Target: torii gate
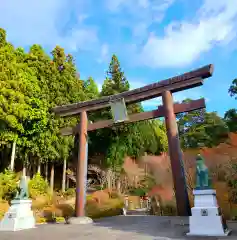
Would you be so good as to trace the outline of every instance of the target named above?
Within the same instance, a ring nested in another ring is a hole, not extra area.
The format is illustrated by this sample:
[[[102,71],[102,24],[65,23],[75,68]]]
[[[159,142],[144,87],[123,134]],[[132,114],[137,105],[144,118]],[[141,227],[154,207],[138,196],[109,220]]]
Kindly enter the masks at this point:
[[[129,104],[151,99],[157,97],[162,96],[163,106],[159,106],[157,110],[129,115],[127,120],[123,123],[129,123],[161,117],[165,117],[169,149],[176,201],[178,216],[187,216],[191,215],[184,171],[177,124],[176,121],[176,114],[195,110],[205,108],[205,100],[203,99],[192,101],[188,103],[174,104],[173,102],[172,93],[192,88],[203,85],[203,80],[213,75],[213,65],[211,64],[190,72],[139,88],[114,95],[97,99],[68,105],[60,106],[53,108],[53,112],[57,115],[65,117],[68,116],[72,116],[80,114],[80,122],[76,127],[62,129],[61,132],[64,135],[75,135],[75,149],[79,148],[77,161],[76,192],[76,200],[75,205],[76,213],[76,217],[83,217],[86,193],[85,188],[86,184],[87,164],[87,132],[102,128],[110,127],[116,124],[112,119],[100,121],[88,124],[87,113],[89,111],[93,111],[110,106],[111,101],[118,101],[122,99],[125,103]]]

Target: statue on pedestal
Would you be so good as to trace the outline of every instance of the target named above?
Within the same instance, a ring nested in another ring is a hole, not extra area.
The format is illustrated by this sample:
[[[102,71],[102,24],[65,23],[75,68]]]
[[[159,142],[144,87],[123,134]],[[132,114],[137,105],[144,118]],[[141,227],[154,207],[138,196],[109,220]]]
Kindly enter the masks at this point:
[[[211,179],[209,175],[208,169],[204,162],[204,158],[199,154],[196,158],[196,187],[193,192],[194,196],[194,206],[192,209],[192,216],[189,217],[189,232],[186,234],[189,236],[214,236],[216,237],[229,235],[231,231],[227,227],[225,219],[217,202],[216,195],[216,191],[212,188]]]
[[[199,154],[198,155],[196,158],[196,185],[195,190],[201,190],[212,189],[211,178],[210,178],[208,169],[206,165],[205,164],[204,158]]]
[[[28,184],[27,178],[24,176],[22,176],[20,180],[19,187],[17,189],[17,193],[14,199],[15,200],[27,200],[29,199]]]
[[[3,218],[0,223],[0,231],[15,231],[27,229],[31,229],[35,227],[35,220],[33,212],[31,208],[32,204],[32,200],[29,199],[28,185],[28,181],[27,177],[23,176],[22,176],[19,183],[19,187],[17,188],[17,192],[15,197],[11,202],[11,204],[7,212],[5,213]]]

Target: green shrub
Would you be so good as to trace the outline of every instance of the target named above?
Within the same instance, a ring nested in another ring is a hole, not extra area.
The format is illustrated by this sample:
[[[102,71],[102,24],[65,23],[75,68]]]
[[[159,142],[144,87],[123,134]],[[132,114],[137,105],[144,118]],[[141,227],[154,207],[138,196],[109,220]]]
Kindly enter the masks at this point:
[[[38,224],[42,224],[47,222],[45,218],[43,217],[38,217],[40,218],[36,218],[36,221]]]
[[[92,195],[90,194],[89,193],[86,197],[87,202],[89,200],[93,200],[94,199]]]
[[[38,173],[33,176],[33,177],[29,182],[29,194],[31,198],[35,198],[36,196],[43,195],[47,194],[49,189],[49,186],[46,180]]]
[[[55,220],[58,224],[59,223],[65,222],[65,218],[63,217],[56,217]]]
[[[75,188],[70,188],[66,190],[63,194],[64,197],[74,197],[75,195],[75,190],[76,192]]]
[[[103,186],[97,185],[92,187],[94,187],[94,189],[99,190],[104,190],[106,188]]]
[[[18,183],[16,182],[20,179],[17,179],[16,175],[13,171],[6,169],[5,168],[4,172],[0,173],[0,198],[1,198],[8,201],[12,200],[15,196],[17,191]]]
[[[107,217],[109,217],[121,215],[122,211],[122,209],[120,208],[109,208],[111,209],[100,210],[97,212],[92,213],[94,214],[89,215],[87,215],[93,219],[97,219]]]
[[[147,193],[147,189],[139,188],[135,188],[133,189],[132,189],[128,192],[133,196],[145,196]]]
[[[95,202],[87,202],[86,207],[86,215],[91,218],[94,219],[102,218],[105,217],[109,217],[114,216],[121,215],[122,211],[122,205],[120,201],[115,201],[112,205],[112,202],[106,206],[101,206]]]

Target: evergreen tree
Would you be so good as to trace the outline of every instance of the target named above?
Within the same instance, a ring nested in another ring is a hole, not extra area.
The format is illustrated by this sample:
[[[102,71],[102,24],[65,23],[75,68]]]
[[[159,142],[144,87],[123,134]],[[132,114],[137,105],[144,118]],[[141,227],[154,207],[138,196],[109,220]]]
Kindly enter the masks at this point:
[[[191,112],[178,114],[178,125],[181,144],[184,149],[191,148],[198,148],[201,146],[205,146],[210,147],[215,146],[227,139],[229,131],[227,125],[223,119],[218,116],[216,112],[212,112],[210,113],[206,112],[206,109],[202,109],[200,110],[196,110]],[[187,99],[182,102],[187,102],[191,101],[191,99]]]
[[[16,49],[9,43],[5,42],[4,38],[0,37],[3,39],[0,49],[0,60],[1,64],[0,83],[0,96],[1,100],[0,107],[0,126],[1,130],[0,135],[0,143],[6,146],[10,143],[17,140],[18,149],[24,149],[24,156],[26,156],[28,152],[37,152],[37,146],[32,143],[31,139],[39,134],[40,130],[45,128],[47,120],[47,110],[44,101],[40,98],[41,94],[41,89],[37,82],[37,78],[34,71],[29,67],[26,61],[27,55],[21,48]],[[2,36],[4,31],[0,30]]]
[[[229,92],[231,96],[236,98],[237,100],[237,79],[234,79],[232,82],[232,83],[229,89]]]
[[[113,55],[110,63],[109,68],[107,72],[107,76],[102,87],[101,95],[103,96],[107,96],[116,94],[121,93],[125,91],[128,91],[130,87],[129,84],[129,83],[126,78],[123,71],[121,70],[120,63],[116,55]]]
[[[84,82],[83,89],[83,90],[87,97],[87,99],[95,99],[99,97],[99,92],[98,87],[93,78],[91,77],[90,77]]]
[[[6,31],[4,29],[0,28],[0,47],[2,47],[6,45],[7,44],[6,39]]]
[[[163,151],[167,146],[167,141],[164,140],[164,136],[165,130],[155,121],[144,121],[139,123],[127,124],[122,124],[118,126],[114,126],[113,128],[103,129],[90,133],[90,139],[94,139],[91,142],[89,152],[92,156],[96,153],[100,153],[106,156],[106,162],[108,166],[111,166],[115,169],[119,168],[122,166],[125,156],[129,156],[137,158],[144,154],[144,152],[155,153]],[[117,57],[113,55],[108,70],[106,79],[102,87],[101,96],[108,96],[124,92],[129,90],[129,83],[125,76],[124,72],[121,69],[119,61]],[[110,109],[106,109],[97,114],[97,119],[107,119],[111,118]],[[129,114],[136,112],[140,112],[142,109],[140,104],[133,104],[127,107]],[[103,142],[103,145],[98,145],[97,142]]]
[[[225,120],[229,128],[230,132],[237,132],[237,110],[235,109],[231,109],[227,111],[224,116],[224,120]]]

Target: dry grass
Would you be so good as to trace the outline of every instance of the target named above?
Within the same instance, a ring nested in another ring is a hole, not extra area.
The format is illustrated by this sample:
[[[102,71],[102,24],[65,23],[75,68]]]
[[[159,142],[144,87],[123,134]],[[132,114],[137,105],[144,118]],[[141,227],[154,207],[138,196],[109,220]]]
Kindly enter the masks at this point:
[[[72,200],[68,199],[63,200],[60,196],[55,195],[52,197],[46,196],[42,196],[38,197],[32,201],[32,209],[34,213],[37,223],[53,222],[58,221],[56,222],[61,222],[66,220],[70,217],[74,215],[74,205],[75,199],[73,196]],[[117,215],[121,213],[121,209],[123,206],[123,201],[119,198],[110,198],[108,192],[99,191],[91,196],[87,196],[86,211],[87,216],[93,218],[97,218]],[[2,218],[7,211],[9,207],[8,202],[4,201],[0,201],[0,218]]]

